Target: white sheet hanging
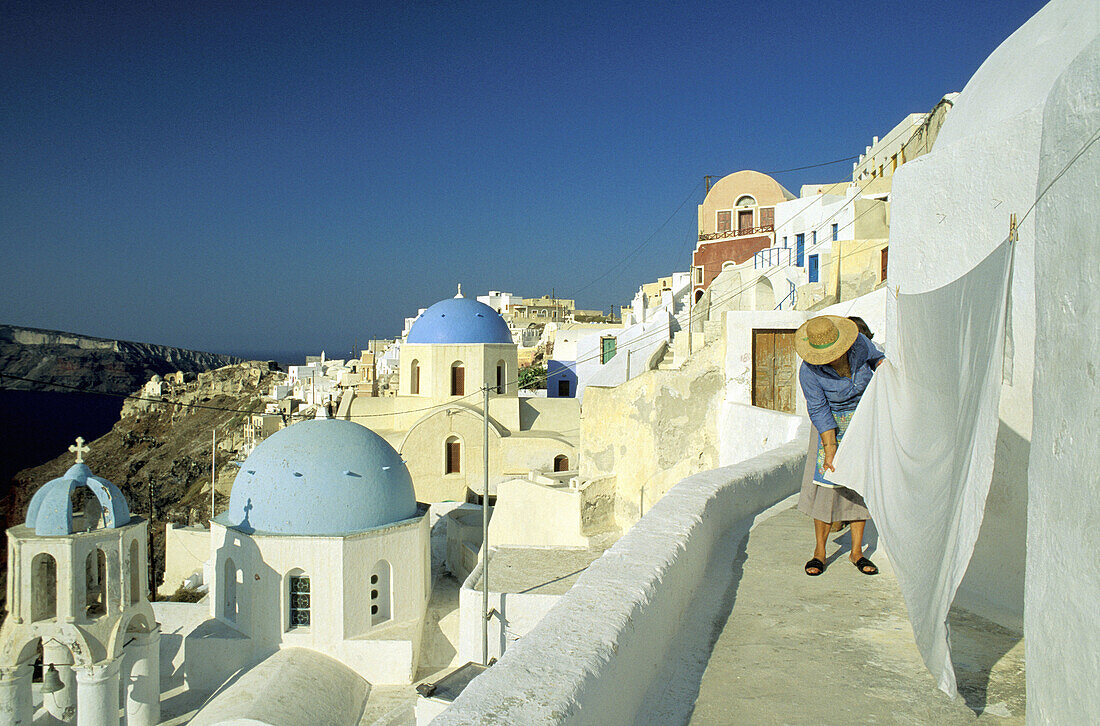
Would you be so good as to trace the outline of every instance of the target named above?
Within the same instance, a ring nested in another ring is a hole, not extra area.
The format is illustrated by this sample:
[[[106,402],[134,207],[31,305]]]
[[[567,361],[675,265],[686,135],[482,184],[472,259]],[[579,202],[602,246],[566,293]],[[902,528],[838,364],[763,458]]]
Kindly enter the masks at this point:
[[[837,454],[834,480],[863,495],[896,573],[922,657],[942,690],[954,697],[957,691],[946,620],[951,603],[968,566],[981,525],[993,470],[1002,372],[1006,300],[1013,246],[1006,240],[971,271],[940,289],[918,294],[899,294],[897,305],[898,335],[886,362],[878,368],[858,407]]]

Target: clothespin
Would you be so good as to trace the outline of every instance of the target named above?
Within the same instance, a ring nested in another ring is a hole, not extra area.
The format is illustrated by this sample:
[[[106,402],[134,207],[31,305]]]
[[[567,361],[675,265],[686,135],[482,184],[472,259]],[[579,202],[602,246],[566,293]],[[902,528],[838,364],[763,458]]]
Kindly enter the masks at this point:
[[[1018,240],[1018,228],[1017,215],[1013,212],[1010,216],[1010,220],[1009,241],[1015,244]]]

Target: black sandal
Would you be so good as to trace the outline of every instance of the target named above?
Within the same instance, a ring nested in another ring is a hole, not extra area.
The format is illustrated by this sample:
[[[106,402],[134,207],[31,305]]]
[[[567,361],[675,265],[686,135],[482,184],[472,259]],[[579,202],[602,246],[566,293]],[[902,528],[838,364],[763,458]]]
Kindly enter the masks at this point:
[[[877,575],[879,571],[876,565],[866,557],[862,557],[853,564],[859,571],[861,573],[865,575]],[[872,568],[869,572],[866,568]]]
[[[807,575],[812,576],[820,576],[825,570],[825,563],[816,557],[809,560],[804,567]],[[817,569],[817,572],[810,572],[811,568]]]

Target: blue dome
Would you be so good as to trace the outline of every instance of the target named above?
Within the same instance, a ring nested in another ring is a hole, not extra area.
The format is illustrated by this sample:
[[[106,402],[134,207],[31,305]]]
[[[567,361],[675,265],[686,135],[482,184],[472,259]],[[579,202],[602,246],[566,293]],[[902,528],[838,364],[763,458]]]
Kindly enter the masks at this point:
[[[509,344],[513,342],[509,328],[499,313],[483,303],[467,298],[451,298],[439,302],[431,306],[415,321],[407,337],[407,343],[414,344]]]
[[[362,425],[346,420],[318,419],[297,423],[275,433],[259,444],[242,465],[233,485],[228,510],[216,517],[215,521],[242,531],[292,535],[344,535],[369,529],[414,517],[418,510],[411,478],[399,455],[384,439]]]
[[[130,513],[125,498],[117,487],[107,480],[94,476],[84,463],[76,463],[62,476],[47,483],[34,494],[28,508],[26,526],[34,529],[36,534],[42,536],[74,534],[72,502],[71,495],[77,486],[87,486],[94,495],[102,510],[103,528],[116,528],[124,526],[130,522]]]

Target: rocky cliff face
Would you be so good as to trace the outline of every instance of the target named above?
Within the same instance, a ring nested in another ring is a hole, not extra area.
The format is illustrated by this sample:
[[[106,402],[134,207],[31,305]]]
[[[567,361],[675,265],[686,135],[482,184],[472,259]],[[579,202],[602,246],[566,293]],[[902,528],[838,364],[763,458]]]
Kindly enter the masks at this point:
[[[173,372],[195,373],[241,362],[235,357],[156,345],[106,339],[55,331],[0,325],[0,375],[16,376],[60,385],[50,386],[4,377],[1,386],[17,390],[80,390],[120,394],[131,393],[154,375],[164,376]]]
[[[285,374],[264,363],[248,362],[203,372],[185,383],[162,382],[159,394],[150,393],[150,386],[136,386],[140,399],[129,399],[124,404],[120,419],[109,433],[89,443],[90,450],[84,459],[94,473],[115,483],[124,492],[132,512],[148,518],[152,506],[157,577],[163,572],[163,524],[169,520],[176,523],[205,522],[210,515],[210,493],[212,430],[217,432],[216,468],[219,511],[226,506],[231,484],[238,470],[232,463],[244,455],[245,427],[253,412],[263,411],[262,396],[277,382],[285,382]],[[73,454],[66,452],[46,464],[21,471],[13,477],[10,492],[0,511],[0,523],[4,528],[23,521],[30,498],[39,487],[62,474],[73,464]]]

